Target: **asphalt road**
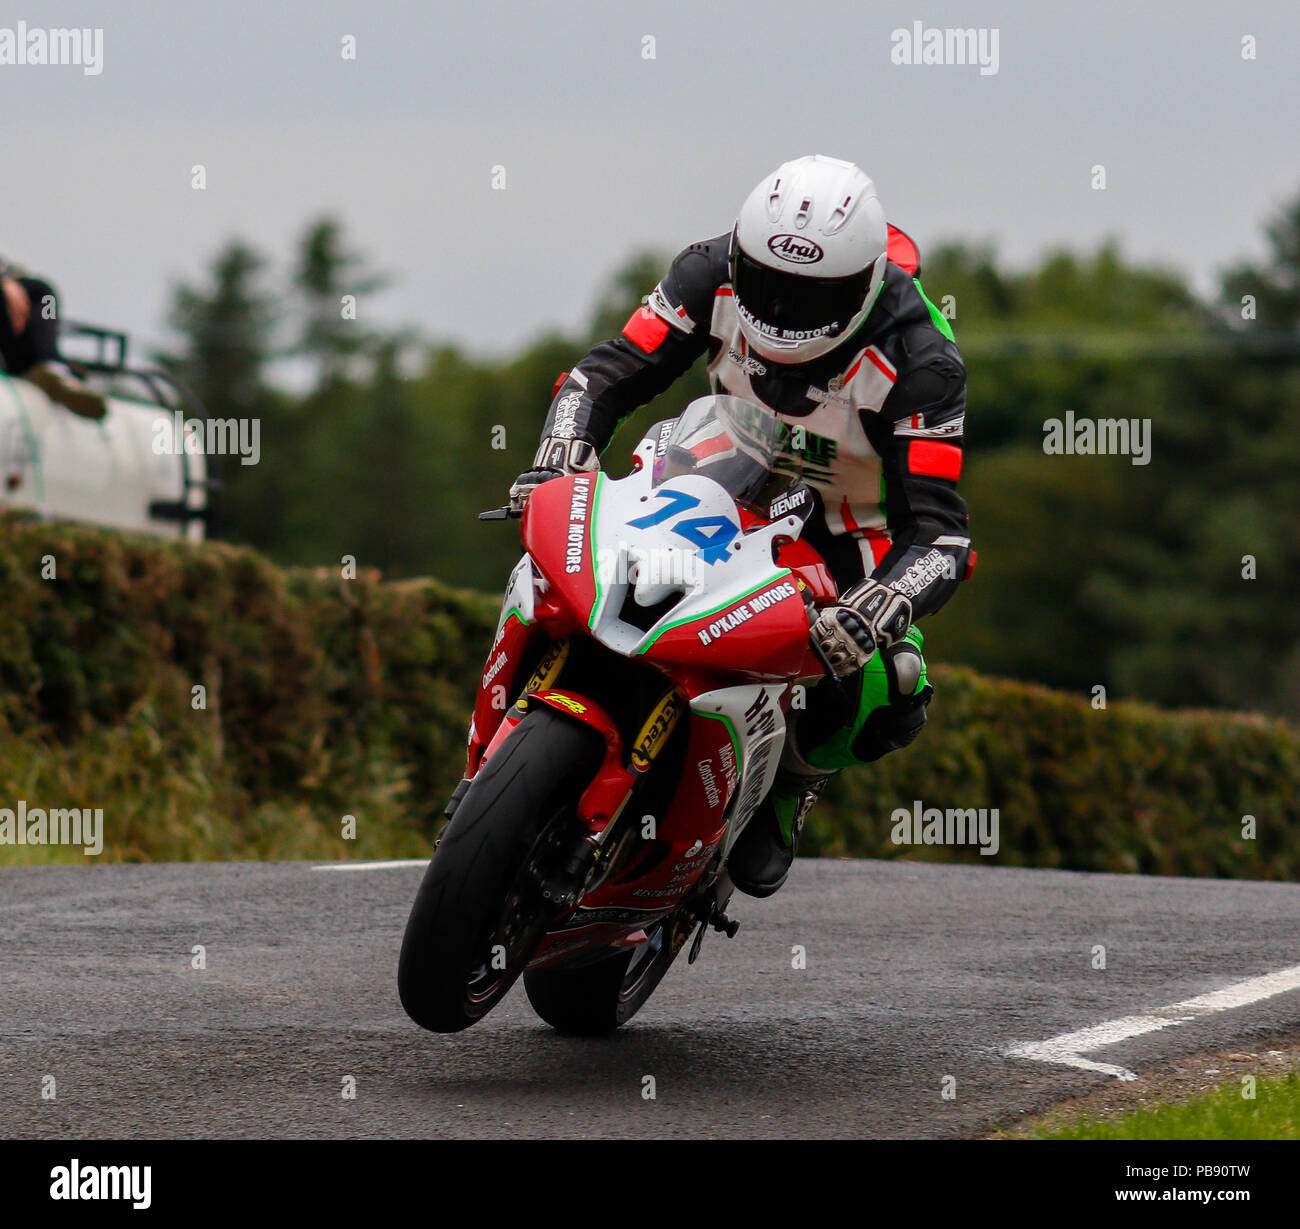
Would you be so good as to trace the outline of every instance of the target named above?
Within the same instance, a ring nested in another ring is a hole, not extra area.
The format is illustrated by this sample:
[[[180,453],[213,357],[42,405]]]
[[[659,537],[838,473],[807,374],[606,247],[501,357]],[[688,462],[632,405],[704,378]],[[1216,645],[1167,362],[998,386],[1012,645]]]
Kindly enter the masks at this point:
[[[423,1033],[402,1014],[395,989],[396,952],[421,869],[397,864],[340,872],[292,862],[0,869],[0,1137],[949,1137],[981,1134],[1116,1076],[1008,1054],[1012,1048],[1157,1009],[1300,964],[1300,886],[892,863],[801,860],[784,891],[767,901],[734,900],[742,930],[733,941],[711,932],[695,967],[680,959],[639,1017],[612,1039],[561,1039],[534,1017],[520,986],[476,1028],[450,1038]],[[1184,1052],[1237,1042],[1300,1023],[1300,990],[1290,989],[1104,1046],[1087,1057],[1140,1073]],[[191,968],[193,945],[205,947],[207,969]],[[1105,946],[1105,969],[1094,968],[1094,945]],[[347,1076],[355,1080],[355,1100],[341,1096]]]

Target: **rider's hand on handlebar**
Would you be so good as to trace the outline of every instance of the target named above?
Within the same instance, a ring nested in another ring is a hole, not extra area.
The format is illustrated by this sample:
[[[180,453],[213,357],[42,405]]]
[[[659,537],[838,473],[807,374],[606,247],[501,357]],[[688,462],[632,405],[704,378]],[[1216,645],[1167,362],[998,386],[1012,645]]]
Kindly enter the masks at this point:
[[[599,468],[599,459],[595,446],[584,439],[548,436],[541,440],[532,468],[518,477],[509,492],[511,511],[521,514],[532,491],[541,484],[554,478],[577,473],[593,471]]]
[[[862,669],[871,659],[878,646],[890,647],[905,636],[911,622],[911,604],[905,596],[871,579],[867,579],[845,591],[839,603],[824,610],[815,621],[810,634],[838,677],[847,677]]]
[[[519,475],[509,489],[509,507],[512,513],[521,515],[529,497],[536,487],[555,478],[564,476],[563,471],[548,467],[531,469]]]

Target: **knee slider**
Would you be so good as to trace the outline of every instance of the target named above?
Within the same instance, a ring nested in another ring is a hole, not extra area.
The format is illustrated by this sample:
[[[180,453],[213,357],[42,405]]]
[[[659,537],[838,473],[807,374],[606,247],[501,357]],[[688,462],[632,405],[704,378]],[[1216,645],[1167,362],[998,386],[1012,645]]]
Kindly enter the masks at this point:
[[[852,749],[854,756],[862,762],[872,762],[891,752],[910,745],[920,732],[927,719],[927,707],[934,690],[928,683],[920,693],[902,698],[871,713],[853,740]]]

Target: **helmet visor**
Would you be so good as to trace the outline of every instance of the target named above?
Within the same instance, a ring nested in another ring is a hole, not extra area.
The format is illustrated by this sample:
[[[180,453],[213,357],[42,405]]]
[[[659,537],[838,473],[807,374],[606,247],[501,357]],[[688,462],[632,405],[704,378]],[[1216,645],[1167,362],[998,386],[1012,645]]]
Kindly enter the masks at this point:
[[[875,261],[857,274],[834,278],[809,276],[772,268],[755,261],[738,248],[733,259],[733,287],[737,304],[756,327],[778,338],[838,335],[863,308]]]

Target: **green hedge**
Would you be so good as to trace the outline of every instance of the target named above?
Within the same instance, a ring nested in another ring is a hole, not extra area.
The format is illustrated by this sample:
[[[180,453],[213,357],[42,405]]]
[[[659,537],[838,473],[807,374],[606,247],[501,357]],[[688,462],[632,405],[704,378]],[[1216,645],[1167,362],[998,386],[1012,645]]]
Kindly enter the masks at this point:
[[[345,581],[338,572],[281,571],[252,551],[216,544],[194,546],[74,527],[27,523],[11,515],[0,518],[0,807],[103,807],[107,858],[117,860],[273,857],[416,857],[427,853],[442,805],[461,771],[469,704],[494,622],[496,600],[429,580],[386,584],[370,573]],[[1123,702],[1096,711],[1083,699],[937,666],[931,722],[914,747],[839,777],[815,813],[805,842],[808,852],[1176,874],[1293,878],[1300,867],[1300,736],[1280,722],[1221,712],[1170,713]],[[927,807],[998,808],[1001,849],[996,857],[940,846],[898,847],[891,842],[891,812],[918,799]],[[83,860],[81,851],[0,845],[0,862]],[[1242,839],[1244,814],[1257,817],[1257,839]],[[343,815],[356,816],[356,839],[341,836]],[[205,687],[205,707],[195,707],[194,687]]]

